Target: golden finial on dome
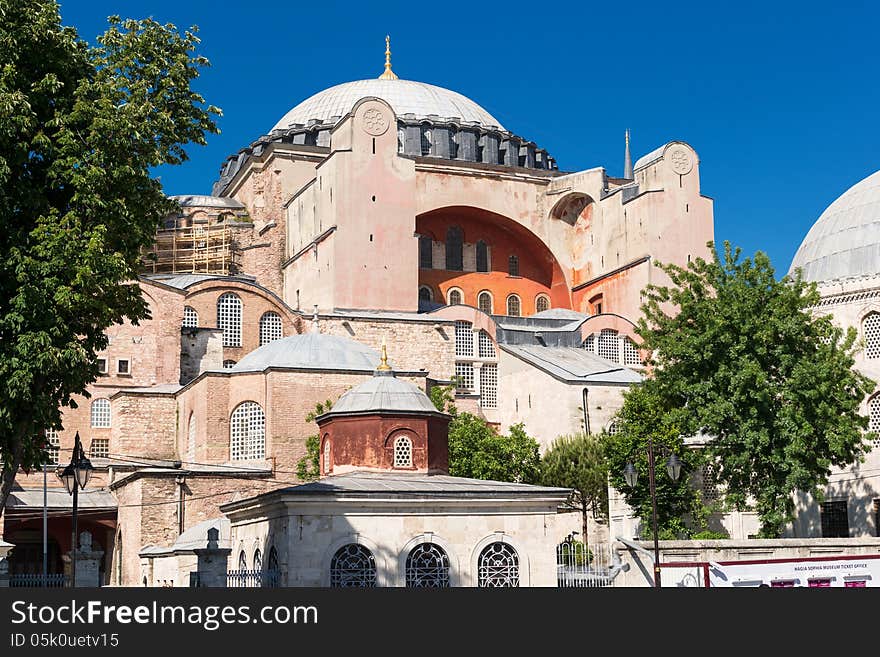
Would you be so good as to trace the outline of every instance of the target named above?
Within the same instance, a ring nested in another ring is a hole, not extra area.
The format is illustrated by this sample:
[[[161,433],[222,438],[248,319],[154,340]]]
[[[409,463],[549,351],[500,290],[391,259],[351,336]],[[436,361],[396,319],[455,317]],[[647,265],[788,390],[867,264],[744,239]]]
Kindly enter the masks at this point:
[[[383,340],[381,350],[381,362],[377,369],[379,371],[391,371],[392,369],[388,364],[387,348],[384,337]]]
[[[383,79],[396,80],[400,78],[392,71],[391,66],[390,35],[386,35],[385,39],[386,43],[385,60],[385,69],[378,79]]]

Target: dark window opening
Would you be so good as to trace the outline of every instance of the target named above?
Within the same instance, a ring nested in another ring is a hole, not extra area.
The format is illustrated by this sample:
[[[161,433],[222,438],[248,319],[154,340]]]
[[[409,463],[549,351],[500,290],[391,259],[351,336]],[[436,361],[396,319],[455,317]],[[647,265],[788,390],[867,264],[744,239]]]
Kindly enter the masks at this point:
[[[823,502],[820,508],[822,536],[824,538],[844,538],[849,537],[849,528],[847,502],[846,500],[840,500],[836,501]]]
[[[461,228],[454,226],[448,228],[446,236],[446,269],[454,271],[463,271],[463,234]]]
[[[489,272],[488,259],[488,249],[487,245],[484,241],[480,240],[476,244],[476,268],[477,272]]]
[[[423,235],[419,237],[419,267],[425,269],[431,269],[433,264],[432,251],[432,237]]]
[[[509,258],[509,276],[519,276],[519,265],[518,256],[512,254]]]

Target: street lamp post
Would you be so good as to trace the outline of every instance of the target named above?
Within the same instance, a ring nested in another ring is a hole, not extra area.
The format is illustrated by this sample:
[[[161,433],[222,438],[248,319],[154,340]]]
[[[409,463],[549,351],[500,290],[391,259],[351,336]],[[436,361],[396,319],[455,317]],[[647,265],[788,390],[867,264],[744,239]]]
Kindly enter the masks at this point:
[[[655,464],[653,438],[648,436],[648,461],[649,487],[652,506],[652,517],[654,552],[654,588],[661,588],[660,563],[658,533],[657,508],[655,482]],[[681,463],[675,452],[669,452],[670,454],[666,464],[669,477],[675,482],[679,479],[681,468]],[[624,477],[629,487],[634,488],[637,482],[638,473],[632,462],[627,462],[624,469]]]
[[[57,474],[64,484],[67,491],[72,497],[71,581],[70,585],[73,589],[76,585],[77,520],[78,506],[78,489],[84,489],[90,479],[93,467],[83,450],[78,430],[75,436],[75,443],[70,463]]]

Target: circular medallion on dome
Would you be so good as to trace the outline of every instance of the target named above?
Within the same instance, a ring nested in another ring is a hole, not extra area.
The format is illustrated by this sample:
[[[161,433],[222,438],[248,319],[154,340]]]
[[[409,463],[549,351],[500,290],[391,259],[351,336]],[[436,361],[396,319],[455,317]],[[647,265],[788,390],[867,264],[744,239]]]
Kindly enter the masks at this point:
[[[374,136],[379,136],[385,133],[389,126],[389,121],[384,112],[378,108],[370,107],[363,113],[362,122],[362,127],[367,134]]]
[[[689,153],[682,147],[675,147],[670,150],[668,157],[670,161],[673,172],[680,175],[685,175],[691,171],[693,165]]]

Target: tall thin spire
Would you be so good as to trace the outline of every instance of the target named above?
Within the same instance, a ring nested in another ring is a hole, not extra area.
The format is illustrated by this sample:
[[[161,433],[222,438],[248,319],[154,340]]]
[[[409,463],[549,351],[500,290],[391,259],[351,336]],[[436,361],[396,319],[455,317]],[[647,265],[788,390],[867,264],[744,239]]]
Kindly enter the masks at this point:
[[[386,43],[384,71],[379,77],[378,79],[396,80],[400,78],[392,71],[391,66],[390,36],[386,35],[385,39]]]
[[[625,152],[624,175],[623,174],[624,179],[631,180],[633,179],[633,170],[630,149],[630,130],[626,128],[625,137]]]
[[[388,363],[388,359],[386,343],[384,337],[383,338],[381,349],[381,361],[379,366],[377,367],[377,371],[385,372],[393,370]]]

